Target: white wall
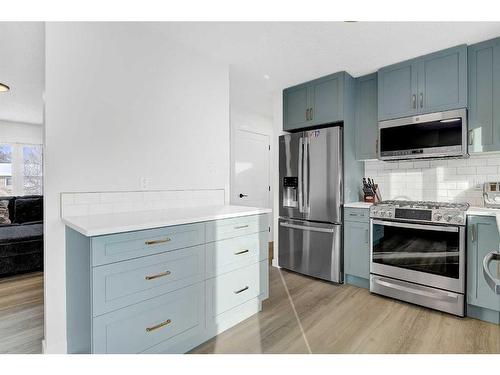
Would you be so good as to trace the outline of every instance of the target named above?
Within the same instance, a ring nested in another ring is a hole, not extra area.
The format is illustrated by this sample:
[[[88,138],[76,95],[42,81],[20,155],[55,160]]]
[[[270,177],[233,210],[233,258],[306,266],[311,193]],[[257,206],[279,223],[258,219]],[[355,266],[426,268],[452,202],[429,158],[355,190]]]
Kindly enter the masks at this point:
[[[189,52],[165,39],[147,24],[77,23],[48,23],[46,27],[46,116],[45,139],[45,350],[50,353],[66,352],[64,227],[60,220],[59,193],[75,191],[108,191],[139,190],[141,176],[150,178],[151,189],[216,188],[229,189],[229,79],[228,67]]]
[[[42,144],[43,136],[43,128],[41,124],[36,124],[13,122],[0,120],[0,143],[17,143],[38,144]]]

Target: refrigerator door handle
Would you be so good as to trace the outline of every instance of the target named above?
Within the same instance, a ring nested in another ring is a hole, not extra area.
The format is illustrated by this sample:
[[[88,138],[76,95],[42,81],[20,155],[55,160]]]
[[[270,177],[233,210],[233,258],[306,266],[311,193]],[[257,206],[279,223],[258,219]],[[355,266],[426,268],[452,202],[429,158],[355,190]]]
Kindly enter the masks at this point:
[[[307,213],[309,212],[310,180],[310,169],[309,146],[309,139],[307,136],[304,141],[304,178],[305,182],[304,195],[304,212]]]
[[[303,137],[300,137],[299,142],[299,146],[298,167],[298,204],[299,212],[302,213],[303,211],[304,202],[303,189],[303,152],[304,142]]]
[[[289,222],[280,222],[280,226],[281,226],[289,228],[298,229],[308,231],[317,232],[330,233],[334,233],[334,228],[323,228],[306,226],[288,223]]]

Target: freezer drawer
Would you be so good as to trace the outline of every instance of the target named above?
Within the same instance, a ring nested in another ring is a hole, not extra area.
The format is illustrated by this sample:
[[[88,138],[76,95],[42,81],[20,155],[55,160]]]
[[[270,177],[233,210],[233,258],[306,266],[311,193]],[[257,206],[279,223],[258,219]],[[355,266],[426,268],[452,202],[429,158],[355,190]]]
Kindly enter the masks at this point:
[[[279,252],[278,254],[279,266],[303,274],[339,283],[343,282],[343,274],[341,250],[341,244],[342,226],[336,224],[318,223],[306,221],[279,218]]]

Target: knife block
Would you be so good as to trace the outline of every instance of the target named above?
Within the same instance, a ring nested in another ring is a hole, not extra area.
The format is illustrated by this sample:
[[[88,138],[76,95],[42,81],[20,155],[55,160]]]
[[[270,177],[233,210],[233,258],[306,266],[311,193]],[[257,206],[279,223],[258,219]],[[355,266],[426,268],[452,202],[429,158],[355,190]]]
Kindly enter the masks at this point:
[[[364,194],[364,202],[371,203],[377,203],[381,200],[378,199],[378,196],[380,196],[380,193],[378,188],[378,184],[375,184],[375,194],[373,195]]]

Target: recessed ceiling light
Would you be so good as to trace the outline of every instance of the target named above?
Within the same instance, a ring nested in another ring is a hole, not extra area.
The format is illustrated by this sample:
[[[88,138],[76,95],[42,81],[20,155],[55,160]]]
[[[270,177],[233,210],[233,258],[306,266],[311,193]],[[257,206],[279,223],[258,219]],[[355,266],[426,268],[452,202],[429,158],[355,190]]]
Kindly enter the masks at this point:
[[[269,80],[270,78],[271,77],[267,74],[266,73],[263,77],[265,78],[263,79]]]
[[[0,92],[5,92],[10,90],[10,87],[2,83],[0,83]]]

